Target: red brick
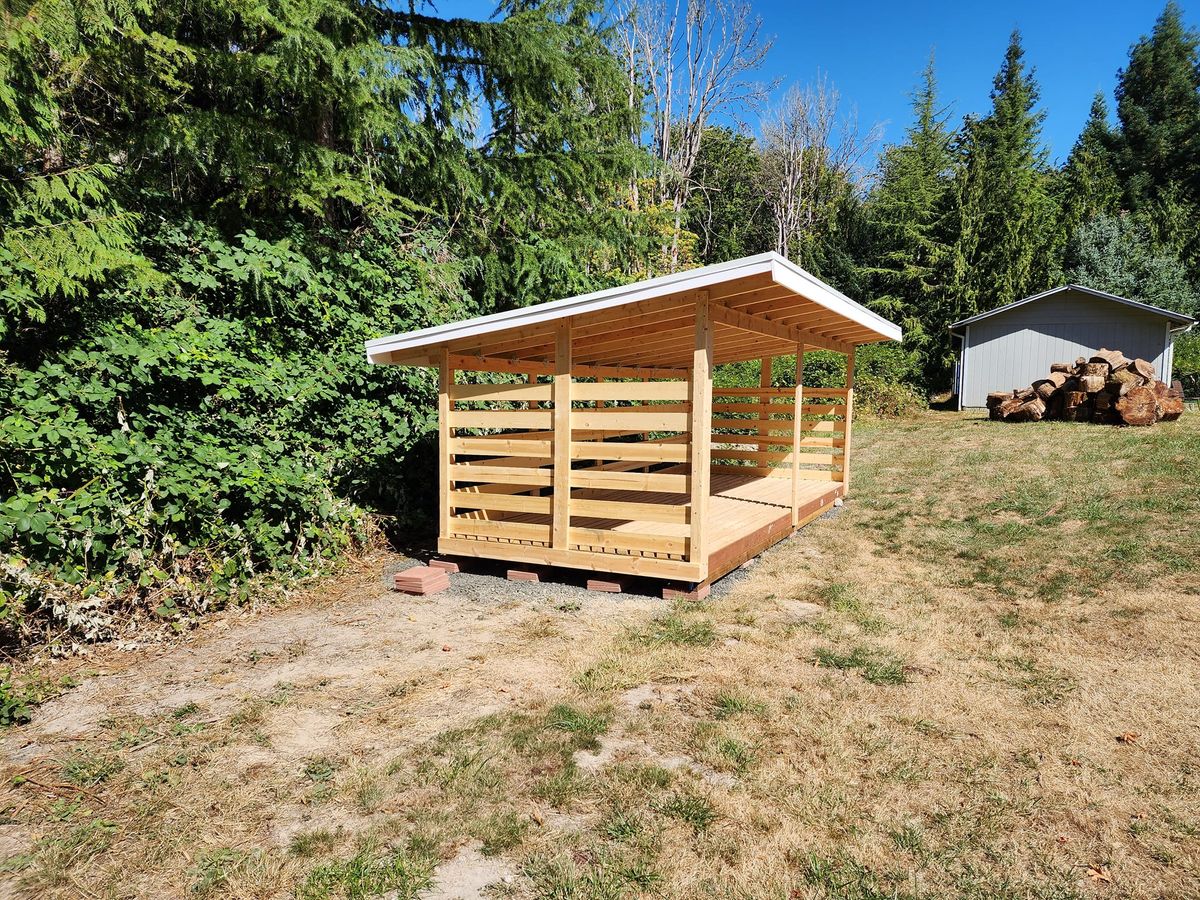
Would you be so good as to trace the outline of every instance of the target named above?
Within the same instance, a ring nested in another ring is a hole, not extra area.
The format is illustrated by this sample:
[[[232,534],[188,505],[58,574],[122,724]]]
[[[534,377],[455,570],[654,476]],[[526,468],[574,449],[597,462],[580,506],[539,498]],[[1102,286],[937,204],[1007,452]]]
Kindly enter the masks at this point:
[[[664,587],[662,593],[663,600],[681,600],[699,601],[705,599],[709,594],[712,587],[708,584],[702,584],[693,591],[687,592],[677,589]]]
[[[513,570],[511,569],[507,571],[507,577],[509,581],[530,582],[540,582],[539,573],[525,570]]]
[[[434,559],[429,562],[430,567],[444,570],[448,573],[456,573],[460,572],[459,564],[455,562],[446,560]]]
[[[596,579],[588,579],[587,584],[587,589],[594,591],[614,593],[620,593],[622,589],[621,583]]]

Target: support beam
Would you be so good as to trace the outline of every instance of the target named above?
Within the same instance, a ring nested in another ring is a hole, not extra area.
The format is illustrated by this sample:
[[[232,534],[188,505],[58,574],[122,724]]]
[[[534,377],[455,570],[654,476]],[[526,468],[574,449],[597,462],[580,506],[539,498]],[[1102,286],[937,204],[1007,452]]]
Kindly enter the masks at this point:
[[[848,494],[850,489],[851,457],[852,428],[853,412],[855,367],[855,351],[852,347],[846,357],[846,406],[844,435],[845,445],[843,449],[843,466],[841,476],[843,484],[844,494]]]
[[[695,327],[692,370],[689,381],[690,419],[690,466],[691,478],[690,549],[689,560],[700,567],[700,582],[707,577],[708,565],[707,526],[710,486],[712,410],[713,329],[709,314],[711,309],[708,292],[697,292],[695,304]]]
[[[439,416],[438,421],[439,431],[438,476],[439,498],[439,537],[448,538],[450,533],[450,512],[451,466],[453,459],[450,450],[450,412],[451,406],[450,391],[454,381],[454,372],[450,364],[448,351],[443,349],[440,354],[439,377]]]
[[[742,330],[771,336],[797,343],[801,342],[840,352],[849,352],[850,346],[829,338],[798,328],[786,325],[761,316],[750,315],[715,303],[710,310],[712,321]]]
[[[552,392],[553,404],[553,512],[552,545],[554,549],[565,550],[569,549],[571,473],[571,325],[570,318],[556,322],[555,372]]]
[[[791,473],[791,505],[792,527],[796,529],[799,525],[800,513],[800,469],[802,438],[801,413],[803,406],[803,389],[805,344],[799,343],[796,348],[794,401],[795,407],[793,418]]]
[[[518,360],[501,358],[451,354],[449,363],[456,368],[473,371],[501,372],[519,374],[556,375],[556,366],[554,362],[531,360]],[[635,379],[681,379],[686,377],[687,369],[608,366],[583,366],[574,367],[575,376]]]

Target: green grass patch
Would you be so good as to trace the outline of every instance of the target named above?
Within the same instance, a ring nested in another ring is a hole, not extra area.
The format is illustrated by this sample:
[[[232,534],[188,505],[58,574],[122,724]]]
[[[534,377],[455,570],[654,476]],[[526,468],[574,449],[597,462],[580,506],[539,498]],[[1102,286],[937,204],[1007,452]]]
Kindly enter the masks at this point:
[[[311,870],[297,892],[298,900],[358,900],[387,894],[397,900],[410,900],[431,883],[436,857],[424,847],[411,847],[400,849],[386,849],[378,847],[374,842],[368,842],[350,858],[322,863]]]
[[[843,670],[855,670],[868,682],[878,685],[896,685],[905,684],[908,680],[902,660],[892,654],[860,645],[855,647],[848,653],[843,654],[829,648],[820,648],[815,651],[815,659],[821,667]]]
[[[649,624],[638,636],[641,642],[649,644],[667,644],[704,647],[713,645],[717,638],[712,622],[706,619],[685,617],[677,613],[655,618]]]

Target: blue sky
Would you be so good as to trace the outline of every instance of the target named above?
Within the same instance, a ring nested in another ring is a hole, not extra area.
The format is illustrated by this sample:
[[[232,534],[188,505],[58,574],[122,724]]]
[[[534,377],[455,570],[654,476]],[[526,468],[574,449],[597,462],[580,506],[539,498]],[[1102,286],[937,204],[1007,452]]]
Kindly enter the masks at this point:
[[[1103,90],[1115,116],[1112,94],[1118,69],[1126,64],[1129,46],[1149,32],[1166,1],[1011,0],[1007,3],[939,2],[854,2],[793,3],[786,0],[751,0],[776,42],[762,72],[763,81],[806,82],[820,70],[827,73],[847,102],[857,106],[861,124],[885,123],[885,141],[899,141],[909,120],[909,94],[917,82],[931,49],[935,52],[941,95],[957,120],[966,113],[987,111],[992,80],[1000,64],[1010,31],[1019,26],[1024,37],[1027,59],[1035,68],[1042,95],[1041,106],[1047,113],[1043,135],[1052,160],[1062,161],[1069,152],[1087,116],[1092,95]],[[488,18],[495,8],[490,0],[441,0],[435,4],[440,15]],[[1200,0],[1182,0],[1186,20],[1191,26],[1200,21]]]

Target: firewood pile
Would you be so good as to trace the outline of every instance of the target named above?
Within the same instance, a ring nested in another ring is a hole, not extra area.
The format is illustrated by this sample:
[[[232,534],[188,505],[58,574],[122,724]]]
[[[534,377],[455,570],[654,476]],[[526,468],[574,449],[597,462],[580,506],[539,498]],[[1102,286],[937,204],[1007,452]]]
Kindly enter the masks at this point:
[[[1045,419],[1141,426],[1178,419],[1184,410],[1182,388],[1177,380],[1172,387],[1157,379],[1153,366],[1144,359],[1128,359],[1121,351],[1101,348],[1090,360],[1080,357],[1073,363],[1053,363],[1048,377],[1037,381],[1027,388],[988,394],[987,405],[991,418],[1010,422],[1037,421]]]

